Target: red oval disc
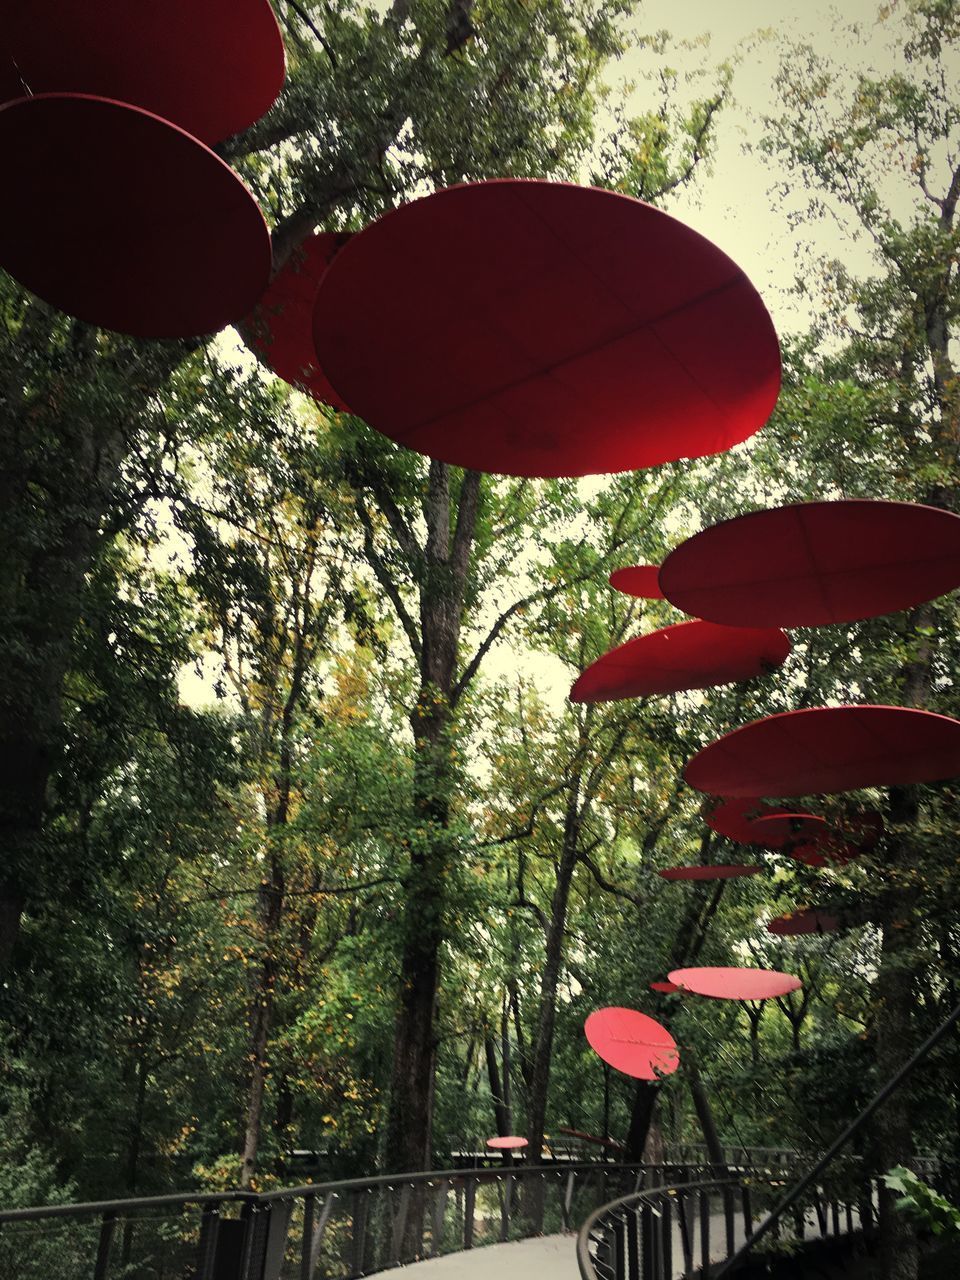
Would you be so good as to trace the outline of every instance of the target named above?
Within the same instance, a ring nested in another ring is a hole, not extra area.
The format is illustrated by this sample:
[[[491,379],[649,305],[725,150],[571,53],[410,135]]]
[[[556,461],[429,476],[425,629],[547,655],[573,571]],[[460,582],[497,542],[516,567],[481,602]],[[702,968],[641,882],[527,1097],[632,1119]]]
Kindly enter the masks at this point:
[[[839,921],[837,917],[811,908],[804,908],[791,913],[787,913],[770,921],[766,926],[768,932],[777,936],[796,936],[827,933],[839,929]]]
[[[667,981],[655,981],[648,984],[652,991],[662,994],[671,994],[679,992],[680,988],[674,983]]]
[[[488,1138],[485,1143],[488,1148],[500,1150],[514,1150],[523,1148],[528,1145],[528,1139],[524,1137],[513,1135],[507,1135]]]
[[[609,577],[610,585],[620,592],[639,598],[662,599],[663,595],[658,583],[659,567],[652,565],[627,566],[613,571]]]
[[[833,837],[827,837],[814,843],[791,848],[787,851],[791,857],[811,867],[821,869],[828,866],[844,866],[858,857],[864,851]]]
[[[791,649],[789,638],[782,631],[720,627],[696,619],[667,627],[629,641],[604,655],[581,674],[571,689],[570,699],[575,702],[599,702],[641,696],[653,696],[738,682],[769,673],[784,662]]]
[[[800,979],[788,974],[773,970],[733,967],[704,967],[680,969],[671,972],[668,977],[685,991],[714,998],[756,1001],[782,996],[800,988],[802,984]]]
[[[762,870],[761,866],[734,864],[715,864],[711,865],[692,865],[669,868],[657,872],[660,876],[668,880],[709,881],[735,878],[755,875]]]
[[[635,1010],[619,1007],[608,1007],[592,1012],[585,1021],[585,1031],[588,1042],[601,1059],[619,1071],[638,1079],[653,1080],[676,1071],[679,1064],[679,1053],[675,1041],[668,1031],[657,1021]]]
[[[756,512],[710,527],[673,550],[661,568],[660,583],[667,600],[684,611],[724,625],[797,627],[854,621],[906,609],[960,587],[960,517],[938,508],[891,501],[848,500],[801,504]]]
[[[703,237],[668,215],[631,197],[603,190],[535,180],[502,179],[450,187],[391,211],[356,235],[329,270],[318,292],[314,332],[319,361],[339,393],[366,422],[400,443],[436,459],[482,471],[525,476],[569,476],[630,470],[724,451],[764,426],[776,402],[781,378],[777,337],[759,295],[735,263]]]
[[[0,0],[0,101],[50,93],[89,94],[144,108],[211,145],[248,127],[269,109],[282,88],[285,69],[284,47],[278,24],[268,0],[88,0]]]
[[[683,775],[692,787],[711,794],[751,797],[760,794],[789,797],[846,791],[871,786],[887,786],[936,781],[960,775],[960,720],[917,709],[867,705],[809,709],[779,714],[746,724],[704,748],[688,762]]]
[[[312,333],[314,302],[320,282],[334,256],[349,238],[349,234],[321,233],[306,238],[271,283],[246,323],[250,344],[272,370],[286,381],[303,389],[319,401],[342,411],[349,411],[347,406],[334,390],[317,362]]]
[[[46,95],[0,106],[0,147],[9,172],[17,174],[0,205],[0,262],[19,282],[52,305],[88,323],[144,338],[180,338],[215,332],[248,312],[267,285],[271,256],[269,232],[257,204],[239,178],[212,151],[180,129],[140,109],[103,99],[76,95]]]

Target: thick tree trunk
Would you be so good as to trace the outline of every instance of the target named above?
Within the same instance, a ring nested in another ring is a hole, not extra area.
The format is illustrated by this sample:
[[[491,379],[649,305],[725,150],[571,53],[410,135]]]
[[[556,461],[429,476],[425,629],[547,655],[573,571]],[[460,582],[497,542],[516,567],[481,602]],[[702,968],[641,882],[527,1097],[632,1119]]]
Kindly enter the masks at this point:
[[[716,1166],[724,1166],[724,1156],[708,1096],[703,1086],[696,1061],[692,1051],[688,1048],[684,1055],[683,1063],[690,1089],[691,1096],[703,1134],[710,1164]]]
[[[580,779],[578,775],[571,781],[566,808],[562,848],[551,905],[551,913],[547,933],[544,967],[540,987],[540,1002],[528,1102],[528,1159],[534,1163],[541,1163],[549,1088],[556,1011],[556,999],[563,954],[566,921],[571,883],[577,863],[582,815],[580,811]],[[543,1184],[535,1179],[531,1185],[526,1212],[534,1232],[541,1231],[543,1221]]]
[[[461,484],[455,528],[451,537],[451,499],[449,467],[432,461],[424,507],[427,537],[420,564],[412,565],[420,586],[420,691],[411,715],[414,744],[413,803],[418,824],[403,906],[400,988],[385,1147],[386,1166],[393,1173],[430,1168],[436,1049],[435,1022],[444,927],[446,871],[454,851],[448,829],[454,775],[450,738],[456,695],[454,684],[467,578],[481,486],[478,473],[466,472]]]
[[[261,886],[260,901],[264,953],[258,969],[249,1015],[249,1071],[240,1185],[242,1189],[250,1189],[256,1172],[263,1121],[264,1100],[268,1075],[268,1058],[267,1051],[273,1018],[277,973],[275,942],[282,914],[284,885],[281,867],[274,856],[271,881]]]
[[[624,1160],[629,1163],[640,1162],[643,1158],[655,1111],[660,1092],[659,1082],[638,1080],[636,1085],[625,1147]]]

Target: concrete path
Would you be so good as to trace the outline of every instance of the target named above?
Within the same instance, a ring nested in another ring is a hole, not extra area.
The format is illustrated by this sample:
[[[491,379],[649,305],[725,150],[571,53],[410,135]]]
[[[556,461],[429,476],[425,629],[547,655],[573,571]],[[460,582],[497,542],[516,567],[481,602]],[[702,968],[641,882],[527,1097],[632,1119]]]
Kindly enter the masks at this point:
[[[576,1233],[488,1245],[413,1264],[422,1275],[422,1280],[581,1280],[576,1255]],[[723,1214],[712,1214],[711,1221],[712,1260],[717,1261],[726,1256]],[[682,1248],[678,1223],[673,1222],[673,1246],[674,1276],[677,1280],[684,1275]],[[738,1246],[742,1241],[742,1222],[736,1240]],[[699,1230],[694,1243],[699,1250]],[[698,1252],[693,1262],[700,1261]]]

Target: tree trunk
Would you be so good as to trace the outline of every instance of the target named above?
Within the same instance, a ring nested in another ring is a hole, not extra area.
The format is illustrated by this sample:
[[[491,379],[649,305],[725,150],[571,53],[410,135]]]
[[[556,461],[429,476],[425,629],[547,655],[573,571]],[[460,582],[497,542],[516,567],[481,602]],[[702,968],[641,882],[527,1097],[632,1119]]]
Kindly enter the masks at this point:
[[[496,1047],[492,1036],[488,1032],[484,1037],[484,1044],[490,1089],[494,1107],[496,1132],[501,1136],[507,1136],[510,1132],[510,1119],[506,1103],[496,1056]]]
[[[580,778],[576,775],[571,781],[565,815],[563,840],[556,881],[551,903],[551,913],[546,940],[545,962],[540,988],[540,1000],[537,1031],[534,1047],[528,1103],[528,1159],[533,1163],[541,1163],[548,1097],[553,1040],[556,1014],[556,998],[562,961],[566,919],[571,884],[578,857],[581,819],[580,806]],[[543,1183],[535,1179],[531,1184],[527,1208],[527,1215],[535,1233],[543,1229]]]
[[[684,1066],[689,1084],[691,1096],[702,1130],[710,1164],[719,1167],[724,1167],[724,1154],[719,1138],[711,1106],[706,1092],[703,1086],[696,1061],[692,1051],[688,1048],[684,1055]]]
[[[256,1171],[262,1127],[264,1098],[268,1071],[267,1049],[272,1023],[277,973],[275,943],[283,907],[283,879],[278,860],[273,857],[271,881],[261,885],[260,898],[264,953],[258,969],[249,1017],[249,1075],[240,1185],[243,1190],[250,1189]]]
[[[630,1120],[626,1139],[624,1158],[627,1163],[640,1162],[643,1158],[655,1111],[660,1092],[659,1082],[637,1080]]]
[[[451,534],[450,469],[443,463],[431,462],[423,514],[428,531],[421,564],[412,566],[420,584],[420,690],[410,718],[414,742],[413,808],[418,822],[403,905],[400,988],[384,1158],[390,1172],[420,1171],[430,1167],[436,1048],[435,1019],[444,928],[446,872],[454,851],[448,829],[450,806],[454,783],[450,736],[456,697],[454,683],[466,585],[480,493],[480,476],[474,472],[465,473],[460,490],[455,531]]]

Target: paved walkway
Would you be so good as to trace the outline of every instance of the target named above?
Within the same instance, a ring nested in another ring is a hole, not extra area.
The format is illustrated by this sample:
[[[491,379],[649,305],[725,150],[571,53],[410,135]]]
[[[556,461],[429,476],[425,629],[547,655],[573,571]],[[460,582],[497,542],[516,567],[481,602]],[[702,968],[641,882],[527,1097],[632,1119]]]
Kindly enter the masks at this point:
[[[580,1275],[576,1255],[576,1233],[554,1235],[513,1242],[488,1245],[413,1264],[423,1273],[422,1280],[487,1280],[490,1276],[498,1280],[579,1280]],[[725,1230],[723,1214],[712,1214],[711,1221],[712,1262],[725,1258]],[[683,1276],[683,1256],[678,1223],[673,1223],[673,1242],[674,1275],[677,1280]],[[735,1238],[738,1246],[742,1241],[742,1222]],[[699,1233],[695,1245],[699,1249]]]

